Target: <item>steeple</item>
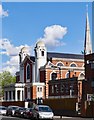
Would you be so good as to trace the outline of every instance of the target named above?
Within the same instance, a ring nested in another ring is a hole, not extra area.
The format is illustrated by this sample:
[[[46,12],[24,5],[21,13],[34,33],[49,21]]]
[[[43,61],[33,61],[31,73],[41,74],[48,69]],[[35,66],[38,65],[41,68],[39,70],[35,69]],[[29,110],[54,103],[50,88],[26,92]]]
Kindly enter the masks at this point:
[[[87,5],[87,9],[86,20],[86,25],[85,34],[85,38],[84,49],[84,53],[87,54],[91,54],[92,52],[91,38],[90,35],[90,28],[88,14],[88,7]]]

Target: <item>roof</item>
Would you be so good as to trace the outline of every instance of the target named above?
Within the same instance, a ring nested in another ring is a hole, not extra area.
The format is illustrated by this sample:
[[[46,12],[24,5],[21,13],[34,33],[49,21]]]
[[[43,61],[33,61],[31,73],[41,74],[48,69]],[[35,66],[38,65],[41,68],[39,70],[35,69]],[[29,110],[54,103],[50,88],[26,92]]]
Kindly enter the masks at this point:
[[[63,58],[76,59],[84,59],[84,55],[79,54],[75,54],[63,53],[59,53],[47,52],[48,59],[53,58]]]
[[[48,59],[55,58],[62,58],[75,59],[84,59],[84,55],[79,54],[75,54],[63,53],[57,53],[51,52],[47,52],[47,57]],[[35,56],[30,56],[30,61],[31,59],[34,63],[35,61]]]
[[[30,56],[30,61],[31,59],[34,63],[35,61],[35,57],[34,56]]]

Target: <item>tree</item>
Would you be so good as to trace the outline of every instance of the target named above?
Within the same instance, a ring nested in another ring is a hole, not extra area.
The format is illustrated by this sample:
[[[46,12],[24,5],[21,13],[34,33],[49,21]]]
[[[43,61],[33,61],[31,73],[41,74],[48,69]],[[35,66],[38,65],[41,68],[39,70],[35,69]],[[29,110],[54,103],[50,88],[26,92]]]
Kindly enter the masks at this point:
[[[0,73],[0,89],[1,87],[0,95],[3,95],[3,87],[6,85],[8,85],[16,82],[16,77],[11,75],[11,73],[7,71],[2,72],[4,73]]]

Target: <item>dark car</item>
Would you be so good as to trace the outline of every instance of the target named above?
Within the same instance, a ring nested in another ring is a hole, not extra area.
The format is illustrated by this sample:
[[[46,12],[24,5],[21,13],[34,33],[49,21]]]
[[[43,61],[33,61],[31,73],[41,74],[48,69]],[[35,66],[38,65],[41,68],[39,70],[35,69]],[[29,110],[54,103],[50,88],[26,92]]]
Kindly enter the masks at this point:
[[[19,117],[23,117],[23,114],[26,109],[27,108],[22,107],[18,107],[15,111],[14,115]]]
[[[15,110],[19,107],[17,106],[8,106],[6,113],[6,115],[9,115],[14,116]]]
[[[24,112],[24,118],[26,118],[33,119],[33,115],[32,110],[34,109],[30,108],[27,108]]]

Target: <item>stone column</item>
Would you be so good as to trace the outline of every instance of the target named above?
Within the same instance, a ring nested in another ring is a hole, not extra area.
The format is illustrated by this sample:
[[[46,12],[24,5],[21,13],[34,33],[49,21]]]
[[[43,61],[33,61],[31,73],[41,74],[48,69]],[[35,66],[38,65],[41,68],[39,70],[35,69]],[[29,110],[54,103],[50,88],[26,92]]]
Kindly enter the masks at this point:
[[[13,101],[13,91],[11,91],[11,101]]]
[[[22,102],[24,99],[24,93],[22,89]]]
[[[22,90],[20,90],[20,101],[22,101]]]
[[[15,101],[17,101],[18,100],[17,91],[15,88]]]

